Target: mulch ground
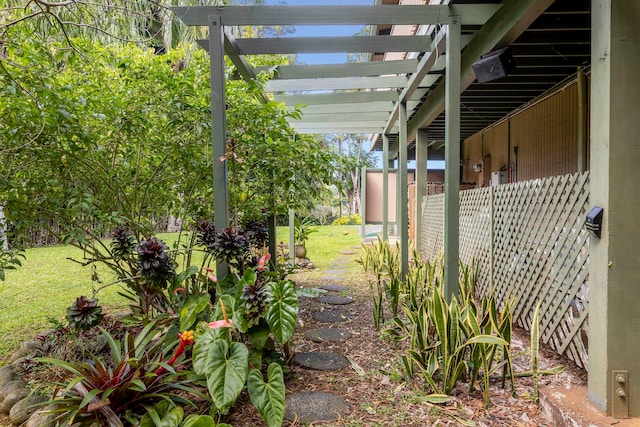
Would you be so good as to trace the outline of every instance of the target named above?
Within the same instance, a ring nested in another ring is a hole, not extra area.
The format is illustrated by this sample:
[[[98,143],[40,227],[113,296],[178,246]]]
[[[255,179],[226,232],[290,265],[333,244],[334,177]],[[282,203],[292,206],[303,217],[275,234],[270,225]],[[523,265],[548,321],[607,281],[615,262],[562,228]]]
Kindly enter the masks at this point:
[[[333,324],[319,323],[312,318],[312,312],[331,309],[329,305],[320,303],[317,299],[301,298],[298,330],[292,341],[293,352],[328,351],[344,355],[352,362],[351,367],[337,371],[319,371],[309,370],[293,365],[286,380],[287,394],[302,391],[322,391],[336,394],[343,397],[351,406],[351,412],[346,418],[328,423],[315,423],[312,425],[354,426],[528,426],[553,426],[552,422],[533,400],[533,384],[530,377],[516,378],[516,398],[512,397],[509,388],[503,389],[499,383],[492,384],[490,390],[490,406],[485,410],[481,390],[469,391],[467,385],[461,383],[453,393],[453,397],[448,403],[435,405],[425,401],[425,397],[429,392],[417,385],[403,381],[399,357],[404,351],[401,344],[382,339],[379,332],[375,331],[371,314],[373,308],[366,277],[362,277],[345,284],[350,287],[350,292],[344,293],[355,297],[352,304],[335,307],[348,310],[353,317],[351,321]],[[261,426],[265,424],[244,395],[227,421],[235,427]],[[304,338],[305,331],[323,327],[335,327],[348,330],[353,334],[346,342],[334,343],[315,343]],[[570,382],[583,382],[579,372],[569,369],[559,374],[541,378],[540,384]],[[548,369],[564,362],[550,352],[542,351],[539,369]],[[301,286],[316,287],[328,282],[318,279],[309,279],[302,273],[291,277]],[[528,336],[519,331],[513,339],[514,352],[518,352],[528,347]],[[529,356],[523,354],[514,361],[517,373],[530,370]],[[284,426],[301,425],[296,422],[285,421]]]
[[[403,380],[399,357],[404,353],[403,344],[384,339],[374,328],[372,316],[373,307],[366,275],[349,274],[343,284],[349,286],[349,291],[337,293],[352,296],[354,300],[351,304],[336,306],[321,303],[318,299],[302,297],[300,303],[298,327],[291,344],[292,353],[318,351],[338,353],[348,358],[352,366],[336,371],[309,370],[292,364],[286,378],[287,395],[298,391],[320,391],[336,394],[346,400],[350,406],[350,415],[336,421],[310,424],[315,425],[384,427],[439,426],[553,426],[552,422],[533,400],[533,384],[530,377],[516,378],[516,397],[512,397],[509,389],[504,390],[498,380],[490,387],[490,406],[485,409],[481,389],[469,392],[467,384],[459,384],[448,402],[434,405],[424,400],[428,393],[419,383],[410,383]],[[540,385],[583,385],[587,382],[584,373],[550,351],[541,349],[540,369],[547,369],[560,364],[567,368],[561,373],[540,378]],[[265,425],[244,391],[225,421],[235,427],[256,427]],[[317,343],[303,337],[307,330],[332,327],[348,330],[353,335],[345,342]],[[515,331],[512,346],[514,353],[523,352],[514,361],[517,373],[530,370],[529,356],[525,354],[529,338],[524,331]],[[352,318],[346,322],[330,324],[313,320],[312,313],[334,308],[348,311]],[[332,282],[316,278],[318,274],[303,272],[290,276],[299,286],[315,288]],[[8,418],[0,415],[0,426],[9,426]],[[285,421],[284,426],[299,426],[299,421]]]

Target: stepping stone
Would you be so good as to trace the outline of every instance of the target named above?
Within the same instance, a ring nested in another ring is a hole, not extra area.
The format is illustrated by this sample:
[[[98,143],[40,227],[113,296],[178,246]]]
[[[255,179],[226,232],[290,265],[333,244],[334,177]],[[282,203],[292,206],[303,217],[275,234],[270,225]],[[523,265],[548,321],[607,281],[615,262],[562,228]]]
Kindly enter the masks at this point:
[[[336,323],[345,322],[352,319],[352,317],[348,311],[344,310],[327,310],[320,312],[315,312],[312,314],[312,318],[317,321],[321,322],[330,323]]]
[[[350,304],[354,301],[352,297],[346,297],[335,295],[324,295],[319,297],[316,299],[322,303],[337,305],[345,305]]]
[[[350,410],[349,406],[341,397],[328,393],[314,391],[316,392],[298,392],[287,395],[285,403],[285,418],[290,421],[297,421],[301,424],[309,424],[318,421],[336,421],[346,416]]]
[[[339,370],[350,366],[350,363],[346,357],[339,354],[327,352],[306,352],[297,354],[294,357],[294,362],[304,368],[316,370]]]
[[[352,250],[353,249],[359,250],[362,249],[362,246],[360,245],[356,245],[358,246],[352,246]]]
[[[350,289],[346,286],[345,286],[333,283],[329,283],[331,284],[324,284],[319,286],[319,289],[322,289],[331,292],[342,292],[347,291]]]
[[[324,276],[320,278],[321,280],[332,281],[339,281],[343,279],[341,276],[333,275],[327,275],[329,276]]]
[[[350,331],[340,329],[336,328],[321,328],[305,331],[304,337],[314,342],[320,343],[325,342],[343,342],[350,338],[352,334]]]
[[[340,251],[339,253],[345,255],[352,255],[356,254],[356,251],[350,250],[342,250],[344,251]]]

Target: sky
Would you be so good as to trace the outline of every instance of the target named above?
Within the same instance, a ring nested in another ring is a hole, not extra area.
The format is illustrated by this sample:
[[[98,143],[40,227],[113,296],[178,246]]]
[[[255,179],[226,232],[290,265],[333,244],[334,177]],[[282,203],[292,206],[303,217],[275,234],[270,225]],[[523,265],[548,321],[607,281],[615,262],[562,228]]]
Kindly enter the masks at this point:
[[[327,34],[327,28],[331,28],[331,32],[332,36],[353,36],[364,28],[363,26],[343,25],[329,27],[325,26],[297,26],[295,32],[290,37],[304,37],[323,36]],[[291,6],[309,6],[314,5],[318,6],[337,5],[373,5],[375,0],[268,0],[266,4],[273,5],[278,5],[283,4]],[[305,64],[321,64],[344,63],[348,61],[348,53],[333,53],[329,54],[298,54],[298,62]]]

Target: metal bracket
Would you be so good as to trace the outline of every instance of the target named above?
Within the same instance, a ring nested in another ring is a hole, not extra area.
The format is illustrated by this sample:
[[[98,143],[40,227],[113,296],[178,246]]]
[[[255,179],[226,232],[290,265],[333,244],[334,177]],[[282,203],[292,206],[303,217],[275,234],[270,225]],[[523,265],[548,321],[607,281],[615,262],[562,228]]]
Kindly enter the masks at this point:
[[[628,371],[618,370],[613,370],[611,376],[612,385],[611,390],[612,395],[611,400],[612,416],[616,418],[629,418],[629,375]]]

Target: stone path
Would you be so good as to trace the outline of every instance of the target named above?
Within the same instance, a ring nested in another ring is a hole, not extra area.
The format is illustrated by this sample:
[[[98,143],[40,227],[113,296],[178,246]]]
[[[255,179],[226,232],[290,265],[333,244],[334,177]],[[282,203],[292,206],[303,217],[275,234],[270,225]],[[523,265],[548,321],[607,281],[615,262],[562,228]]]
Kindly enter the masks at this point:
[[[329,293],[315,298],[322,304],[320,310],[312,313],[312,318],[328,326],[306,331],[304,335],[306,339],[318,343],[339,343],[347,341],[353,333],[334,325],[351,321],[353,317],[347,310],[337,307],[343,307],[354,302],[353,297],[347,295],[349,288],[341,284],[348,267],[348,261],[344,261],[344,256],[356,254],[356,250],[340,251],[343,256],[334,262],[320,279],[328,282],[319,287]],[[317,421],[324,422],[336,421],[346,416],[350,411],[350,406],[342,397],[329,393],[314,391],[299,391],[286,396],[285,418],[291,421],[296,421],[302,424],[312,423]],[[307,369],[329,371],[336,371],[350,367],[351,363],[347,357],[337,353],[318,351],[298,353],[294,357],[294,363]]]

